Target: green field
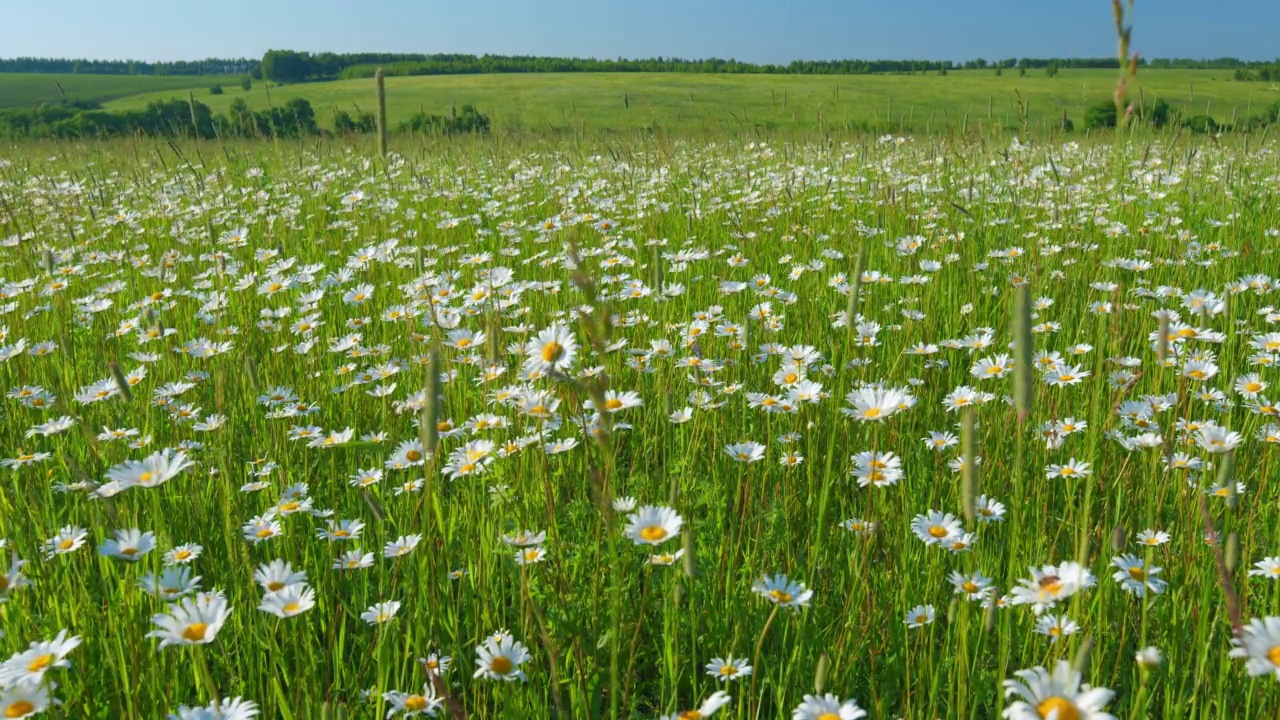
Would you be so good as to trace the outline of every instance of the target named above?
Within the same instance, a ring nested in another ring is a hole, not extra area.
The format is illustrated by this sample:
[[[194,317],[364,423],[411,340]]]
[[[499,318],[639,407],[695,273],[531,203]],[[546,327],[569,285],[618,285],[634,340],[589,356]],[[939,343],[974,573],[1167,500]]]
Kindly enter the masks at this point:
[[[250,720],[321,718],[626,719],[803,720],[905,720],[1232,720],[1280,713],[1280,417],[1279,200],[1275,140],[1178,134],[1018,143],[995,131],[988,137],[723,142],[400,137],[385,160],[343,140],[35,142],[0,150],[0,717]],[[660,77],[703,95],[763,80]],[[558,78],[466,78],[449,85],[551,86]],[[609,77],[610,93],[653,78]],[[905,79],[896,83],[977,83],[974,78]]]
[[[19,73],[0,73],[0,108],[29,106],[58,101],[62,98],[102,102],[154,93],[165,98],[179,95],[185,98],[188,90],[207,95],[210,87],[217,82],[225,86],[235,85],[238,89],[239,78],[232,76],[192,76],[184,75],[162,76]]]
[[[1036,70],[1023,77],[1008,71],[998,78],[992,71],[956,71],[945,75],[872,75],[850,76],[635,74],[530,74],[394,77],[387,79],[388,113],[393,125],[420,110],[445,115],[452,105],[472,104],[492,117],[496,130],[541,133],[580,132],[609,133],[651,128],[686,134],[762,128],[803,131],[854,126],[922,131],[981,125],[1021,127],[1019,100],[1025,105],[1028,126],[1038,129],[1055,126],[1064,111],[1079,126],[1086,106],[1109,99],[1117,76],[1109,70],[1063,70],[1053,79]],[[1232,81],[1230,71],[1188,70],[1143,70],[1132,95],[1135,100],[1140,87],[1147,97],[1163,97],[1187,115],[1210,114],[1220,121],[1251,115],[1280,100],[1280,88],[1268,83]],[[257,110],[299,96],[311,102],[322,125],[330,123],[334,110],[370,112],[374,107],[372,79],[267,87],[260,83],[247,93],[229,85],[222,96],[196,95],[217,112],[225,112],[235,98],[242,97]],[[136,109],[153,100],[174,97],[175,93],[162,91],[116,99],[108,108]]]

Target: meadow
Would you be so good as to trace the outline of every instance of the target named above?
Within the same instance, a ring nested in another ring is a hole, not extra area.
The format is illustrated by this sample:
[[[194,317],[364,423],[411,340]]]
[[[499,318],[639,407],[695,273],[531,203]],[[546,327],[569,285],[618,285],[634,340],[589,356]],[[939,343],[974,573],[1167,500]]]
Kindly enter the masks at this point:
[[[1075,141],[873,136],[766,144],[740,139],[587,143],[397,139],[385,160],[366,141],[32,143],[0,149],[0,438],[0,716],[76,718],[755,718],[1011,718],[1015,720],[1272,717],[1280,708],[1280,504],[1272,484],[1280,432],[1276,406],[1280,213],[1275,142],[1253,137],[1117,136]],[[389,82],[394,111],[408,84],[504,83],[504,78],[414,78]],[[803,79],[815,97],[855,79]],[[687,80],[730,87],[739,77]]]
[[[238,85],[239,80],[236,76],[137,75],[46,74],[42,73],[0,73],[0,108],[32,106],[44,103],[54,103],[64,99],[106,103],[116,99],[148,93],[158,93],[165,98],[176,96],[186,97],[189,91],[207,95],[212,84]]]
[[[953,71],[947,74],[824,76],[772,75],[707,75],[672,73],[593,73],[388,77],[387,112],[393,126],[419,111],[446,115],[451,107],[473,105],[493,119],[495,130],[515,134],[554,135],[624,135],[641,130],[670,132],[676,137],[711,136],[757,129],[805,134],[820,130],[861,129],[923,133],[979,127],[1042,130],[1058,127],[1064,111],[1080,129],[1086,108],[1109,99],[1116,80],[1115,70],[1061,70],[1054,78],[1036,70],[1021,78],[1016,71]],[[1137,101],[1139,87],[1149,102],[1162,97],[1185,115],[1210,115],[1221,123],[1254,115],[1280,100],[1280,87],[1272,83],[1232,81],[1230,71],[1150,69],[1138,73],[1133,94]],[[300,96],[311,103],[321,124],[330,126],[334,111],[373,112],[373,84],[369,79],[268,86],[258,82],[248,91],[224,82],[224,94],[214,96],[196,89],[196,97],[218,114],[227,112],[235,99],[243,99],[251,109],[262,110]],[[136,110],[153,101],[187,96],[166,90],[129,96],[105,104],[108,109]]]

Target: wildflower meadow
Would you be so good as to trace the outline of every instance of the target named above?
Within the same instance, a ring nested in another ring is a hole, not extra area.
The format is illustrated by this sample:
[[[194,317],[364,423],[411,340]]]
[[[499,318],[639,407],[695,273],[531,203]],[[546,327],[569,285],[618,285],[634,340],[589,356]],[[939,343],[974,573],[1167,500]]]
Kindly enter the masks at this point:
[[[1074,720],[1273,717],[1280,707],[1280,492],[1273,487],[1280,442],[1280,255],[1280,158],[1274,138],[1118,132],[1104,137],[812,137],[784,141],[631,139],[549,143],[439,138],[404,140],[382,157],[360,141],[43,143],[0,150],[0,718],[701,718]]]

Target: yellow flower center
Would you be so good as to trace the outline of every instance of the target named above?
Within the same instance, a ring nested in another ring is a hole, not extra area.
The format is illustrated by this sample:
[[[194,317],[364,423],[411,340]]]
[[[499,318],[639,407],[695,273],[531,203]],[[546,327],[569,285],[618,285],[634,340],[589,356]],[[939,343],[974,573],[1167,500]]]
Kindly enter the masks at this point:
[[[139,549],[134,547],[126,547],[121,550],[120,553],[125,556],[131,557],[139,553]]]
[[[726,664],[720,669],[719,673],[720,675],[728,677],[736,675],[738,672],[737,667],[731,664]]]
[[[201,642],[205,637],[208,627],[207,623],[201,623],[197,622],[189,625],[182,631],[181,636],[185,639],[191,642]]]
[[[5,718],[21,718],[30,714],[34,711],[35,707],[31,702],[24,700],[19,700],[9,705],[5,712]]]
[[[531,562],[537,560],[539,556],[539,553],[537,549],[532,549],[524,551],[524,558],[527,562]]]
[[[263,527],[257,531],[256,535],[260,538],[268,538],[274,534],[273,530],[269,527]]]
[[[971,594],[977,592],[979,588],[973,581],[967,581],[962,584],[961,588],[965,592]]]
[[[791,594],[785,591],[776,589],[769,592],[769,596],[775,601],[781,604],[790,603],[793,598]]]
[[[266,585],[268,591],[273,592],[277,592],[281,590],[286,586],[284,582],[278,580],[269,581]]]
[[[668,533],[664,527],[655,525],[646,527],[640,530],[640,536],[644,541],[654,542],[662,540],[667,537]]]
[[[544,362],[550,363],[559,359],[564,353],[564,347],[554,340],[545,344],[541,350],[541,357]]]
[[[52,664],[55,658],[55,656],[51,654],[47,654],[38,657],[28,664],[28,672],[35,673],[43,671],[49,668]]]
[[[75,546],[75,542],[72,538],[68,538],[63,540],[59,543],[59,548],[64,551],[70,550]]]
[[[619,409],[623,406],[623,402],[616,398],[611,398],[605,401],[605,409],[611,411]]]
[[[427,706],[427,701],[423,696],[417,695],[413,695],[405,699],[404,704],[404,708],[406,712],[419,712],[425,710]]]
[[[1070,701],[1061,697],[1054,696],[1046,699],[1039,704],[1036,709],[1039,716],[1043,720],[1080,720],[1081,716],[1078,708]]]
[[[864,418],[873,419],[879,417],[883,411],[878,407],[871,407],[863,411],[861,415]]]
[[[1141,581],[1145,580],[1146,574],[1143,568],[1139,567],[1132,567],[1127,570],[1130,577],[1135,580]]]
[[[1267,651],[1267,657],[1269,661],[1276,665],[1280,665],[1280,645],[1275,645]]]
[[[422,453],[417,450],[408,450],[405,455],[406,459],[412,462],[416,462],[422,459]]]
[[[146,471],[139,475],[138,480],[139,484],[145,485],[151,482],[154,478],[155,474],[150,471]]]
[[[282,609],[285,614],[293,614],[299,612],[301,608],[300,604],[296,602],[292,602],[285,605]]]
[[[499,655],[492,658],[490,662],[490,670],[494,673],[500,675],[507,675],[513,670],[514,666],[511,660],[504,656]]]
[[[1250,382],[1245,384],[1244,388],[1247,392],[1254,393],[1260,392],[1263,388],[1262,384],[1257,382]]]
[[[828,712],[817,716],[816,720],[841,720],[840,716],[836,713],[832,712]]]
[[[938,525],[933,525],[927,531],[930,536],[936,538],[940,538],[944,537],[948,534],[945,527]]]

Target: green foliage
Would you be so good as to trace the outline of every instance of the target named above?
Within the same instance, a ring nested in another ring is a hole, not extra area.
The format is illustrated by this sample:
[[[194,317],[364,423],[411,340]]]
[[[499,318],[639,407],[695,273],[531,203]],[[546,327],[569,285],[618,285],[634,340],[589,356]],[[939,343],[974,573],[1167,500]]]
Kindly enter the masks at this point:
[[[351,114],[343,110],[334,112],[334,131],[340,134],[362,134],[375,132],[377,128],[377,119],[373,113],[359,113],[353,118]]]
[[[222,95],[224,92],[222,86],[218,84],[216,84],[210,87],[210,95]]]
[[[1108,100],[1098,102],[1087,109],[1084,116],[1084,124],[1086,129],[1099,129],[1114,128],[1117,123],[1117,110],[1113,101]]]
[[[240,82],[240,87],[243,91],[247,91],[251,90],[253,82],[253,78],[250,74],[246,74],[241,77]]]
[[[1217,132],[1220,128],[1219,124],[1210,116],[1201,114],[1186,118],[1183,122],[1183,126],[1189,130],[1196,133],[1208,134]]]
[[[455,111],[448,116],[433,115],[420,111],[400,126],[400,130],[418,134],[439,135],[449,135],[469,133],[486,134],[490,131],[490,118],[479,112],[471,105],[464,105],[460,114]]]
[[[1136,119],[1155,128],[1162,128],[1168,125],[1173,118],[1173,111],[1169,103],[1164,98],[1157,98],[1152,104],[1138,108],[1136,112]]]
[[[196,101],[174,99],[151,102],[141,111],[107,112],[93,103],[73,102],[0,110],[0,138],[106,138],[124,135],[144,135],[160,137],[195,137],[207,139],[223,135],[269,137],[299,137],[318,133],[313,107],[303,98],[292,98],[281,107],[268,112],[251,112],[240,98],[233,102],[231,118],[214,115],[206,104]]]

